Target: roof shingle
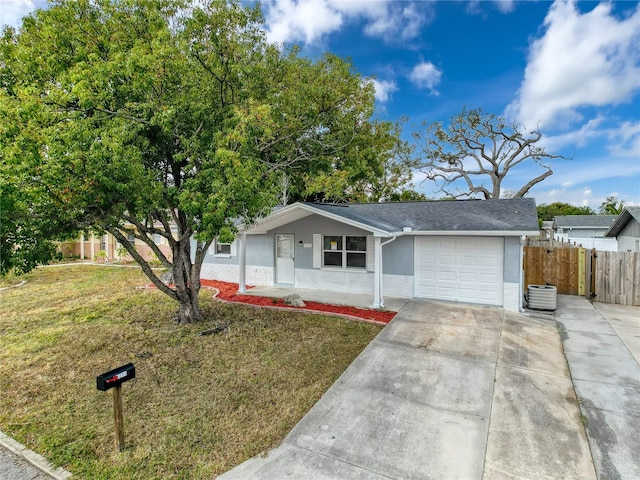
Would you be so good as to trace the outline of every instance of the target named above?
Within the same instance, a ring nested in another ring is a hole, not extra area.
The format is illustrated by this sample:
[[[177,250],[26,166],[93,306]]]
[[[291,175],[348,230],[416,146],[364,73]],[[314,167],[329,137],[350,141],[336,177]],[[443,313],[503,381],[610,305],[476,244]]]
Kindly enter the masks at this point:
[[[317,209],[357,222],[390,232],[399,231],[408,226],[414,231],[538,231],[537,213],[534,198],[518,198],[516,199],[482,200],[465,200],[352,204],[337,205],[333,204],[307,204]]]

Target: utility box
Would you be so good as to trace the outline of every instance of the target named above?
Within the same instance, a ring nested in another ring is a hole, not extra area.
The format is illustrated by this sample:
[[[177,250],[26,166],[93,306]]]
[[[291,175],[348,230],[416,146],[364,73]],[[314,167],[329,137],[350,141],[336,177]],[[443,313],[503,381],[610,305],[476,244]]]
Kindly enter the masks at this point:
[[[528,308],[534,310],[549,310],[553,311],[557,309],[557,287],[550,285],[528,285]]]
[[[120,385],[125,382],[134,378],[135,378],[135,368],[133,364],[129,363],[100,375],[96,376],[97,385],[97,389],[101,391],[105,391]]]

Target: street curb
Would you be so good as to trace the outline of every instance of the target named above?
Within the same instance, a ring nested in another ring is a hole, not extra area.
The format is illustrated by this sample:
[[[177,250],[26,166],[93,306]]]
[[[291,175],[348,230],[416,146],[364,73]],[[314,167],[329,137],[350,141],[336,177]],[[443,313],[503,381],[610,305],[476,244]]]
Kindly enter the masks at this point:
[[[0,430],[0,447],[4,448],[15,455],[25,460],[42,472],[56,480],[65,480],[71,478],[72,474],[60,467],[56,468],[47,460],[45,458],[29,449],[4,433]]]

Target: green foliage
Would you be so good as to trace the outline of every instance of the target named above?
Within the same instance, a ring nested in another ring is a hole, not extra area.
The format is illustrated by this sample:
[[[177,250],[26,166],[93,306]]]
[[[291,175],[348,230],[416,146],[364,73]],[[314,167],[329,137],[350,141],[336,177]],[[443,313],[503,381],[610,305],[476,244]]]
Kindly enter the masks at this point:
[[[309,173],[304,176],[305,188],[302,197],[306,199],[311,198],[315,200],[340,203],[349,202],[370,202],[389,201],[403,194],[410,197],[413,190],[412,179],[415,162],[410,156],[411,149],[406,142],[400,140],[401,125],[388,122],[377,122],[364,125],[362,130],[345,149],[342,155],[329,157],[331,164],[323,167],[323,171]],[[421,196],[416,193],[416,199]]]
[[[181,0],[122,0],[61,0],[25,19],[19,30],[6,29],[0,42],[0,113],[6,121],[0,128],[0,160],[3,171],[18,169],[24,190],[14,183],[19,201],[33,205],[39,219],[57,220],[41,233],[43,238],[57,231],[68,233],[91,228],[113,234],[161,291],[197,312],[200,266],[211,240],[219,234],[235,233],[234,218],[249,222],[269,211],[279,198],[279,182],[283,171],[304,189],[304,180],[333,170],[339,157],[355,158],[344,168],[365,171],[352,154],[355,145],[370,145],[367,155],[372,158],[393,146],[392,129],[368,121],[373,112],[373,91],[345,61],[329,53],[315,61],[299,57],[297,50],[281,50],[266,42],[259,7],[244,7],[237,1],[214,0],[201,5]],[[125,229],[132,225],[163,266],[173,269],[175,289],[161,283],[127,237]],[[153,234],[166,238],[173,256],[166,256],[152,241]]]
[[[51,240],[51,232],[47,229],[51,222],[34,212],[28,191],[22,191],[18,182],[13,183],[9,180],[10,172],[0,164],[0,277],[10,273],[18,274],[27,273],[39,264],[45,264],[55,256],[56,246]]]
[[[590,207],[586,206],[580,207],[561,202],[555,202],[549,205],[545,204],[538,205],[537,208],[538,217],[539,221],[552,221],[556,216],[577,215],[594,215],[595,213]]]
[[[598,210],[598,214],[613,215],[619,215],[623,210],[625,206],[625,201],[618,201],[617,196],[609,196],[600,206]]]

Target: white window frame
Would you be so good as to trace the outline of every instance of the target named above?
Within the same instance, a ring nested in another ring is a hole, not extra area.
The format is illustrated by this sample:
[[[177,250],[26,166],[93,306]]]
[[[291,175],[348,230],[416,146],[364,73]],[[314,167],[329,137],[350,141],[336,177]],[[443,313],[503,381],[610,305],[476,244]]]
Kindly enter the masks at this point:
[[[136,240],[135,234],[133,229],[127,228],[126,230],[125,228],[126,238],[131,244],[135,244]]]
[[[360,271],[364,272],[367,271],[368,246],[367,237],[366,235],[322,235],[321,240],[321,264],[323,269],[347,270],[350,271]],[[347,250],[347,237],[360,237],[364,239],[365,250]],[[360,254],[364,255],[364,265],[361,267],[348,266],[347,263],[348,254],[351,253]],[[341,252],[341,265],[325,265],[325,252]],[[341,237],[342,244],[342,248],[338,250],[325,249],[325,237]]]
[[[235,241],[230,243],[219,242],[215,238],[209,247],[208,251],[209,255],[220,258],[230,258],[235,256]],[[219,251],[219,247],[225,247],[228,246],[228,253]]]

